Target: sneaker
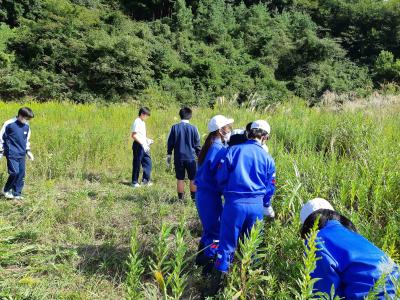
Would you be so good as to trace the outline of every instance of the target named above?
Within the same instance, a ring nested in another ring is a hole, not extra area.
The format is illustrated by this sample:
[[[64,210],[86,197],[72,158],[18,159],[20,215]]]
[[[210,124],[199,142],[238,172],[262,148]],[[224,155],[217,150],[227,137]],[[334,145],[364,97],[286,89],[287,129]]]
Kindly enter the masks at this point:
[[[14,196],[14,199],[17,200],[24,200],[24,197],[20,195],[16,196]]]
[[[270,207],[264,207],[264,211],[263,213],[265,217],[272,218],[272,219],[275,218],[275,213],[272,207],[273,206],[268,206]]]
[[[145,186],[149,187],[153,185],[154,184],[150,181],[143,181],[142,184],[142,186]]]
[[[130,186],[133,188],[138,188],[142,186],[138,183],[132,183]]]
[[[203,290],[202,295],[204,297],[214,297],[220,293],[224,286],[224,282],[226,281],[227,274],[223,272],[219,271],[214,268],[213,268],[209,276],[208,282],[207,283],[207,287]]]
[[[3,193],[3,194],[6,199],[14,199],[15,198],[12,192],[10,191],[6,192]]]

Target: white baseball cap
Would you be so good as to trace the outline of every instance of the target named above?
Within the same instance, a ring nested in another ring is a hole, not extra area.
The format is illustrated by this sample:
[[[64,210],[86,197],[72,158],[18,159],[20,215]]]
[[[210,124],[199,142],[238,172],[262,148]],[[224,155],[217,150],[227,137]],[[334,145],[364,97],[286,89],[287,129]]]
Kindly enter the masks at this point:
[[[269,134],[270,134],[271,130],[271,128],[268,122],[264,120],[255,120],[251,125],[251,129],[261,129],[265,131]]]
[[[213,132],[224,127],[225,126],[233,123],[234,121],[234,119],[226,118],[225,116],[221,115],[217,115],[212,118],[211,119],[208,124],[208,130],[209,132]]]
[[[232,135],[241,135],[245,133],[245,130],[241,129],[235,129],[232,131]]]
[[[322,198],[316,198],[311,200],[310,200],[306,203],[303,206],[300,213],[300,219],[302,224],[304,224],[305,220],[314,212],[321,209],[326,209],[334,211],[334,209],[330,203],[326,200]]]

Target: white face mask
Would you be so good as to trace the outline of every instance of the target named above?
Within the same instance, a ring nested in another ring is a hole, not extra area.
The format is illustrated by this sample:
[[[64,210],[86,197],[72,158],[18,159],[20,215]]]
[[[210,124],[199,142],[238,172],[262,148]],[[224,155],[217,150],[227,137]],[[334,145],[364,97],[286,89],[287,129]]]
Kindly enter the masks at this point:
[[[232,132],[231,134],[231,132],[226,132],[223,130],[221,130],[221,134],[223,138],[224,142],[229,142],[231,137]]]
[[[20,121],[22,124],[27,124],[28,122],[29,121],[24,118],[21,118]]]

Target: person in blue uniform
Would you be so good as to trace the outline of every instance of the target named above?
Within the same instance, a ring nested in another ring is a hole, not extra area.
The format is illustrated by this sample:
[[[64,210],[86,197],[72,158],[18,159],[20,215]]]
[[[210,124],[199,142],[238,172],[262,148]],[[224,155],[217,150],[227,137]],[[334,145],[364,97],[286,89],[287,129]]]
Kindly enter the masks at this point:
[[[189,120],[192,118],[192,110],[188,107],[183,107],[179,112],[181,122],[172,126],[167,142],[167,167],[169,167],[171,163],[172,152],[174,152],[174,164],[177,182],[177,189],[178,197],[181,201],[184,197],[184,188],[185,172],[190,182],[191,199],[195,200],[196,188],[194,181],[196,175],[197,167],[196,158],[201,150],[200,141],[200,136],[197,128],[193,125],[191,125]]]
[[[7,160],[7,164],[9,177],[4,187],[2,192],[5,197],[9,199],[23,200],[22,191],[24,186],[26,155],[30,160],[34,160],[34,157],[30,149],[30,140],[31,130],[28,121],[32,119],[34,115],[31,109],[27,107],[24,107],[18,110],[18,116],[5,122],[0,131],[0,157],[5,156]]]
[[[312,278],[318,279],[314,285],[314,291],[326,293],[330,295],[332,286],[334,287],[335,295],[345,299],[352,300],[363,299],[374,289],[374,285],[379,279],[383,280],[383,287],[379,287],[378,294],[374,299],[400,299],[400,295],[396,293],[394,282],[399,280],[399,267],[379,248],[358,233],[353,223],[347,218],[336,212],[332,206],[327,200],[320,198],[316,198],[306,203],[302,208],[300,214],[300,219],[302,223],[301,234],[302,238],[306,240],[309,233],[315,222],[318,221],[318,228],[317,239],[318,245],[316,269],[310,274]]]
[[[210,295],[214,294],[219,290],[222,279],[228,271],[236,249],[239,237],[244,234],[248,234],[257,220],[263,220],[264,203],[269,203],[270,199],[274,193],[275,189],[275,163],[271,156],[264,150],[262,146],[267,140],[269,136],[270,128],[269,124],[263,120],[259,120],[253,122],[246,142],[229,148],[225,157],[221,161],[217,173],[218,184],[223,187],[223,193],[225,201],[221,219],[220,240],[219,246],[217,252],[217,258],[211,276],[212,286],[208,287]]]
[[[196,259],[196,264],[205,267],[205,272],[211,263],[211,268],[216,251],[219,238],[220,226],[220,219],[222,211],[222,190],[218,185],[216,177],[217,167],[221,159],[226,154],[226,144],[229,140],[234,120],[221,115],[217,115],[212,118],[208,124],[209,135],[205,141],[198,158],[198,169],[195,180],[197,188],[196,199],[196,204],[201,223],[203,228],[202,235],[199,245],[199,253]]]

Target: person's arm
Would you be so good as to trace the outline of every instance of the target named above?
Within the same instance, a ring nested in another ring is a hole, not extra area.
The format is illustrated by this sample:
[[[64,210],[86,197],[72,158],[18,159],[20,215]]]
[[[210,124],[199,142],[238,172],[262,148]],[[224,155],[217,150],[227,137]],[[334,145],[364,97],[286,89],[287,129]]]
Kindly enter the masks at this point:
[[[31,130],[29,126],[27,137],[26,148],[26,153],[29,159],[32,161],[34,160],[34,156],[32,152],[31,153],[30,144]]]
[[[172,127],[169,134],[167,141],[167,155],[171,156],[174,149],[175,143],[175,134],[174,127]]]
[[[217,166],[216,178],[219,187],[222,188],[227,184],[229,177],[231,162],[231,151],[228,151],[225,156],[224,156],[219,160],[219,164]]]
[[[337,291],[340,286],[341,281],[339,275],[336,270],[338,264],[324,247],[320,244],[320,250],[316,252],[317,258],[316,267],[314,271],[309,275],[314,279],[318,279],[314,284],[314,292],[319,292],[326,293],[329,295],[331,294],[332,284],[335,290],[335,295],[338,295]]]
[[[264,203],[264,207],[269,207],[271,204],[271,200],[275,192],[276,188],[276,172],[275,163],[273,159],[271,157],[269,170],[267,174],[266,191],[263,202]]]
[[[4,137],[6,129],[6,123],[4,123],[0,131],[0,158],[2,157],[4,152],[3,153],[4,149]]]
[[[194,142],[194,147],[197,158],[201,150],[201,141],[199,132],[197,128],[195,128],[196,133],[195,131]]]

